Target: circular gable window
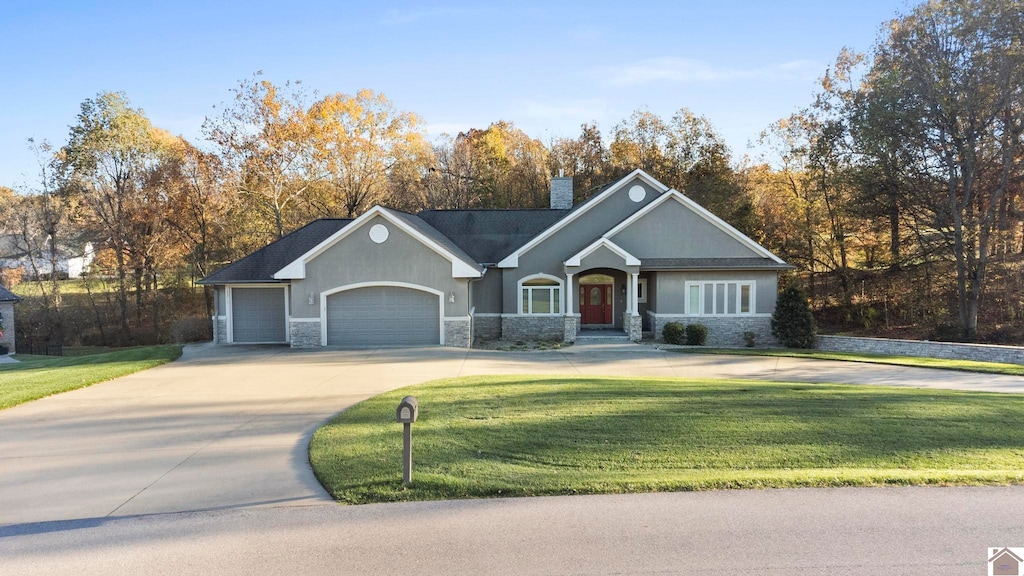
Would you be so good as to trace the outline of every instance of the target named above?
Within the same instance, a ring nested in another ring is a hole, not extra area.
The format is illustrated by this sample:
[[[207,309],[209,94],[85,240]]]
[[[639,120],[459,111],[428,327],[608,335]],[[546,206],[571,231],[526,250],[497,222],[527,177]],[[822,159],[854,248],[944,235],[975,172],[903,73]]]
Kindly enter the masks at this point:
[[[389,238],[389,230],[384,224],[374,224],[369,231],[369,236],[372,241],[378,244],[384,243]]]
[[[638,203],[644,200],[646,196],[646,189],[638,184],[631,187],[628,193],[630,198],[633,202]]]

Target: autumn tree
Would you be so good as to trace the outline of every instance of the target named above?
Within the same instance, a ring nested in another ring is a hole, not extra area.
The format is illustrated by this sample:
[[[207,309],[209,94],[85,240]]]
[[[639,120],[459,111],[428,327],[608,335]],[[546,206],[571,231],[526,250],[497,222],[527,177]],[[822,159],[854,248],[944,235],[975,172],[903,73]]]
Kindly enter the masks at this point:
[[[130,273],[135,285],[137,314],[141,314],[142,294],[144,289],[155,285],[156,252],[162,246],[164,229],[161,208],[161,198],[151,179],[161,160],[161,145],[167,139],[154,128],[141,109],[133,108],[124,94],[107,92],[83,102],[75,125],[71,127],[69,141],[62,151],[66,168],[98,233],[105,237],[114,257],[121,325],[124,336],[130,335],[128,295]]]
[[[306,96],[298,83],[287,83],[280,88],[264,78],[259,71],[253,78],[241,81],[238,88],[233,89],[234,101],[224,106],[219,117],[208,118],[203,126],[204,133],[214,144],[228,171],[228,181],[234,190],[244,198],[250,216],[259,215],[268,235],[278,239],[284,235],[286,229],[303,224],[301,217],[290,219],[292,209],[307,192],[326,175],[318,156],[316,132],[310,119]]]
[[[577,138],[558,138],[552,144],[549,157],[549,170],[551,174],[562,174],[573,178],[574,190],[574,202],[578,203],[586,200],[601,186],[610,180],[609,150],[605,147],[601,133],[596,125],[584,123]]]
[[[432,152],[424,137],[422,120],[413,113],[397,111],[392,102],[383,95],[369,90],[361,90],[354,96],[339,94],[330,95],[315,103],[310,109],[309,120],[315,141],[314,158],[322,168],[326,185],[321,188],[324,192],[311,199],[319,216],[341,216],[351,218],[357,216],[375,204],[388,203],[403,193],[416,193],[409,189],[417,186],[432,162]]]
[[[929,2],[890,23],[888,36],[878,45],[872,71],[891,80],[899,101],[919,115],[914,131],[904,135],[927,153],[921,168],[943,182],[926,204],[935,214],[935,229],[945,238],[956,269],[957,312],[964,339],[974,340],[977,335],[979,309],[986,284],[998,215],[1013,181],[1020,176],[1021,135],[1024,130],[1024,13],[1024,4],[1015,0],[941,0]]]

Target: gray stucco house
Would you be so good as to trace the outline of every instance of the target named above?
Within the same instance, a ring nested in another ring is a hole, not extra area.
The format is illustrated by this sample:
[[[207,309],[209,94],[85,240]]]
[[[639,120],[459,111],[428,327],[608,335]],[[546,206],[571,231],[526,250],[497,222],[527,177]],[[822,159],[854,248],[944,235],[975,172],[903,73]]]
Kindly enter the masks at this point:
[[[377,206],[355,219],[320,219],[206,277],[200,283],[215,286],[214,339],[223,343],[287,343],[294,347],[440,344],[466,348],[479,339],[557,339],[573,342],[581,329],[614,327],[637,341],[645,330],[660,338],[662,327],[669,321],[699,322],[709,327],[709,345],[741,345],[745,330],[757,333],[759,342],[771,342],[769,323],[775,305],[779,272],[793,267],[680,193],[638,169],[574,208],[571,178],[553,178],[550,210],[428,210],[415,215]]]
[[[13,294],[2,286],[0,286],[0,326],[2,326],[0,337],[0,347],[6,347],[8,355],[16,353],[14,306],[21,298]]]

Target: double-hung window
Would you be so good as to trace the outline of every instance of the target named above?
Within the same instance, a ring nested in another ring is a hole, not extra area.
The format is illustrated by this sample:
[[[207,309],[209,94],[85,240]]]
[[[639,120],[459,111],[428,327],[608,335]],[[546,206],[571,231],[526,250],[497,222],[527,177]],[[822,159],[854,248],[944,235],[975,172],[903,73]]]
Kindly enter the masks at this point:
[[[754,313],[755,281],[695,281],[686,283],[686,311],[687,315],[722,316],[750,315]]]
[[[561,284],[551,279],[542,277],[527,280],[522,283],[521,294],[521,313],[531,315],[553,315],[561,313]]]

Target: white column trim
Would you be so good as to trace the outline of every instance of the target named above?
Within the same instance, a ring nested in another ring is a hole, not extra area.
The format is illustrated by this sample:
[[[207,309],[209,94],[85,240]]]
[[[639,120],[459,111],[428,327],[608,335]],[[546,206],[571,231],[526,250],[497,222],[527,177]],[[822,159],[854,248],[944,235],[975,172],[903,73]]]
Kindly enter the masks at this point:
[[[573,296],[574,292],[572,280],[574,273],[566,273],[567,281],[566,279],[565,298],[565,306],[563,309],[563,314],[568,315],[573,314]]]
[[[631,293],[630,297],[631,315],[638,315],[638,285],[639,273],[630,273],[630,287]]]

